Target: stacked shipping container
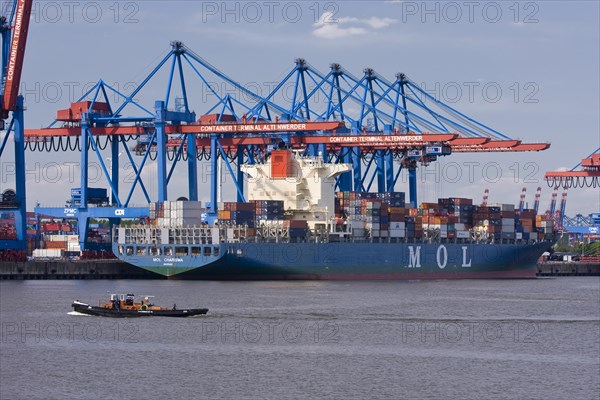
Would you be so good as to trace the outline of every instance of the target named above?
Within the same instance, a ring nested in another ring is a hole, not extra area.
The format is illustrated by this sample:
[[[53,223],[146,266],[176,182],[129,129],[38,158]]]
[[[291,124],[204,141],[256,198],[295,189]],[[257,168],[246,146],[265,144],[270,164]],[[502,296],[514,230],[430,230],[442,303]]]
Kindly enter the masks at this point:
[[[536,216],[532,210],[515,211],[513,204],[473,205],[473,200],[466,198],[441,198],[435,203],[424,202],[417,208],[406,207],[404,192],[369,193],[357,192],[337,192],[335,200],[335,218],[333,222],[335,231],[360,239],[389,240],[435,238],[447,240],[467,240],[475,237],[484,240],[540,240],[553,234],[553,220],[542,215]],[[248,230],[248,236],[256,236],[255,227],[281,227],[292,240],[310,236],[309,224],[303,220],[286,220],[284,202],[277,200],[254,200],[248,203],[236,202],[226,202],[220,204],[218,215],[219,222],[224,225],[245,226]],[[201,216],[203,210],[199,202],[172,201],[174,202],[152,203],[150,207],[150,217],[157,225],[169,227],[202,225]]]
[[[232,202],[225,202],[223,205],[223,210],[218,211],[218,217],[219,221],[235,225],[245,225],[251,228],[255,228],[256,212],[256,206],[254,203]]]
[[[156,225],[166,227],[188,226],[201,225],[202,221],[201,215],[203,211],[200,201],[166,201],[164,202],[160,202],[150,203],[149,216],[150,214],[150,220],[154,221]]]

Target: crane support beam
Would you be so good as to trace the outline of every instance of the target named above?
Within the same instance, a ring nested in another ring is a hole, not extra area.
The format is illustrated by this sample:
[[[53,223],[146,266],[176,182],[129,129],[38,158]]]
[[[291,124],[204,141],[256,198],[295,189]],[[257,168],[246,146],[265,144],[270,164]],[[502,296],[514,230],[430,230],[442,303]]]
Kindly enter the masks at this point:
[[[459,137],[457,138],[452,140],[448,143],[452,146],[457,146],[455,147],[464,146],[477,146],[482,145],[489,142],[492,139],[484,137],[478,138],[469,138]]]
[[[33,0],[18,0],[15,11],[13,31],[11,48],[7,62],[5,80],[4,94],[2,106],[2,114],[5,119],[8,115],[8,111],[14,111],[17,107],[17,99],[19,88],[26,45]]]
[[[547,149],[550,147],[550,143],[520,143],[520,141],[497,141],[491,140],[483,145],[465,146],[454,146],[452,142],[450,144],[452,147],[452,151],[456,153],[473,152],[514,152],[537,151],[542,151]]]
[[[586,177],[600,177],[600,171],[566,171],[562,172],[558,171],[556,172],[547,172],[545,175],[545,179],[556,178],[565,178]]]
[[[164,133],[168,135],[194,134],[198,136],[197,143],[198,147],[210,146],[209,133],[215,133],[227,136],[220,138],[223,147],[232,146],[265,145],[268,138],[263,135],[258,136],[228,136],[239,134],[296,132],[333,131],[334,134],[298,135],[290,137],[290,145],[297,146],[316,144],[326,144],[330,150],[340,147],[373,147],[378,149],[395,148],[401,149],[418,145],[447,142],[451,147],[453,152],[503,152],[526,151],[542,151],[550,147],[550,143],[522,143],[517,140],[491,140],[487,138],[463,138],[456,134],[435,134],[383,135],[377,134],[335,135],[335,129],[341,126],[341,122],[308,122],[300,124],[291,124],[269,123],[259,124],[175,125],[164,125]],[[80,134],[80,127],[28,129],[25,134],[27,141],[44,141],[53,137],[76,136]],[[115,135],[140,135],[149,134],[155,127],[135,126],[89,127],[90,134],[94,136]],[[180,139],[170,139],[169,146],[178,145]]]
[[[245,133],[293,132],[320,131],[333,131],[343,126],[342,122],[304,122],[300,123],[275,123],[241,124],[225,124],[205,125],[199,124],[177,125],[165,125],[165,133],[168,135],[181,134],[209,134],[213,133],[220,134]],[[91,134],[95,136],[100,135],[137,135],[146,133],[153,128],[139,125],[131,126],[95,127],[90,129]],[[78,127],[65,127],[61,128],[52,128],[30,129],[26,130],[26,137],[46,137],[69,136],[77,136],[80,131]]]

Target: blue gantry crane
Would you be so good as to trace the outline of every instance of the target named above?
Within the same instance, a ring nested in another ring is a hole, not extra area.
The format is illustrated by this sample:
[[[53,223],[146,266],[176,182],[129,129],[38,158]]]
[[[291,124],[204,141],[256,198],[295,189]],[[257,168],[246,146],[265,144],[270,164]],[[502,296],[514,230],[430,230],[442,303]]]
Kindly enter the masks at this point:
[[[416,168],[421,164],[427,164],[455,152],[501,152],[546,150],[548,143],[521,143],[481,123],[433,97],[400,72],[390,81],[371,68],[365,68],[361,77],[354,76],[338,64],[331,64],[328,73],[322,73],[302,58],[296,59],[292,70],[266,94],[260,94],[230,77],[179,41],[174,41],[169,51],[133,91],[125,94],[101,80],[69,108],[58,111],[56,120],[47,128],[26,130],[26,148],[33,151],[81,151],[80,201],[78,206],[59,209],[37,208],[38,212],[48,215],[76,215],[80,220],[81,245],[85,248],[85,221],[92,217],[132,217],[144,214],[144,207],[137,210],[131,207],[132,195],[138,189],[147,202],[169,200],[169,187],[179,162],[186,162],[189,200],[199,199],[198,161],[210,164],[210,215],[216,215],[219,166],[221,162],[234,181],[239,202],[244,200],[242,164],[260,162],[270,150],[280,147],[303,149],[306,154],[321,156],[328,162],[342,162],[353,164],[353,174],[342,174],[336,184],[338,190],[370,191],[375,183],[377,191],[394,191],[401,172],[408,171],[410,202],[417,205]],[[88,164],[94,156],[105,175],[111,193],[110,206],[94,207],[87,204],[89,189]],[[145,89],[156,82],[166,69],[168,79],[162,86],[165,96],[149,106],[141,101]],[[119,184],[119,154],[124,154],[132,166],[135,176],[130,187],[123,191]],[[156,164],[157,197],[151,198],[141,175],[153,160]],[[193,103],[202,113],[198,119],[192,107],[193,95],[201,85],[211,99]],[[182,96],[176,105],[174,100],[176,88]],[[103,150],[109,146],[110,157],[104,157]],[[119,104],[109,101],[116,98],[120,100]]]
[[[32,0],[16,0],[3,3],[3,7],[0,11],[0,33],[2,41],[0,111],[0,131],[4,132],[0,143],[0,159],[3,159],[4,151],[10,137],[13,137],[14,147],[15,179],[15,190],[5,190],[0,201],[0,210],[13,212],[14,216],[16,237],[0,240],[0,249],[17,249],[21,250],[26,248],[26,201],[24,135],[24,112],[23,97],[18,94],[22,71],[32,6]]]

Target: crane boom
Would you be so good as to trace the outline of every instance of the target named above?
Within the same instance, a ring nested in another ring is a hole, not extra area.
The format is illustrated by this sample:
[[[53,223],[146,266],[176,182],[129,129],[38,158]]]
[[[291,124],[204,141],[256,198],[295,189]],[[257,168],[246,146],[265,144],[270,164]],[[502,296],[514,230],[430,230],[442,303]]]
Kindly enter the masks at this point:
[[[14,12],[14,20],[12,40],[7,62],[5,74],[4,90],[2,106],[2,117],[7,119],[9,111],[15,111],[17,104],[17,100],[27,39],[33,0],[18,0]]]

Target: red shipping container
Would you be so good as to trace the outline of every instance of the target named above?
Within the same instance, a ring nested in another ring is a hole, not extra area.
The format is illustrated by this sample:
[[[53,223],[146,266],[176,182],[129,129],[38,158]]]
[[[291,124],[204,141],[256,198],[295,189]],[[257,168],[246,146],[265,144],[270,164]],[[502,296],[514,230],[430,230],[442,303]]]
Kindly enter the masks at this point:
[[[59,229],[59,225],[55,223],[47,223],[49,224],[44,224],[43,227],[44,231],[58,231]]]
[[[237,122],[236,118],[232,115],[226,114],[221,115],[220,122],[219,119],[219,114],[206,114],[208,115],[204,115],[200,116],[199,122],[204,125],[209,125],[216,124],[224,122]]]
[[[284,221],[284,227],[295,228],[308,228],[308,224],[306,220],[288,220]]]

